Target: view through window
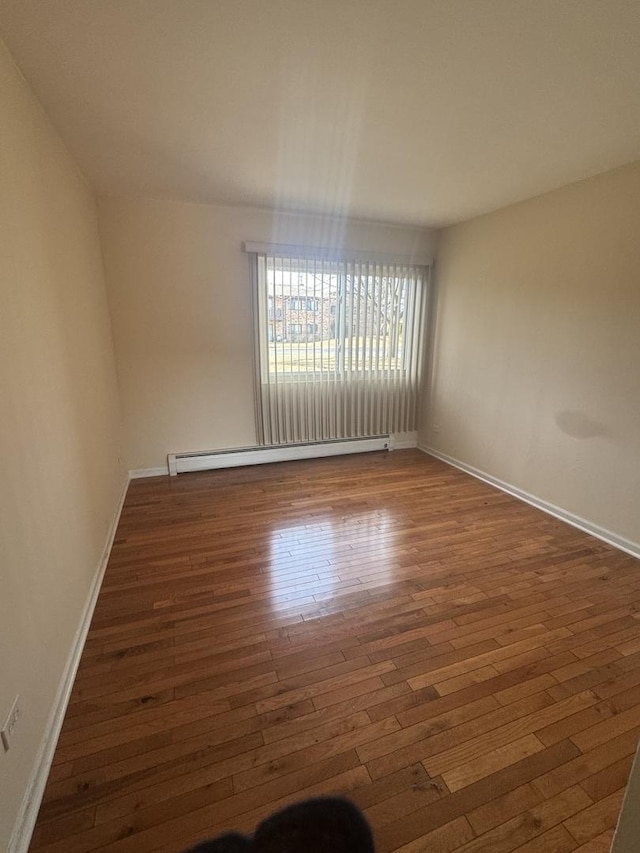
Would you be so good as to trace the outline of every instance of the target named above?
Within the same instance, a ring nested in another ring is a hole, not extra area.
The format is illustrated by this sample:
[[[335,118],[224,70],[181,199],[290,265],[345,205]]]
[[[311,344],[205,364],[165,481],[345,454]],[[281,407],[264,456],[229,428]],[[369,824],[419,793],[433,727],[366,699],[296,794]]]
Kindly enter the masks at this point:
[[[374,374],[404,368],[407,337],[412,331],[412,323],[407,324],[407,310],[415,310],[415,281],[408,268],[392,268],[363,263],[343,264],[326,261],[270,257],[265,258],[262,273],[262,288],[267,298],[266,336],[268,347],[266,366],[269,373],[293,376],[299,374],[342,375],[346,373]]]

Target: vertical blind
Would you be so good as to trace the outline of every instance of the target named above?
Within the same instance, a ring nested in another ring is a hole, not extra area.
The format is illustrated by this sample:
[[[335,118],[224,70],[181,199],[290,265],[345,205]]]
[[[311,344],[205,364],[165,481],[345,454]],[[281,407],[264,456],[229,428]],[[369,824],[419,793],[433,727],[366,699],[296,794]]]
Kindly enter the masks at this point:
[[[254,291],[256,417],[260,444],[270,445],[383,435],[415,430],[425,331],[426,295],[429,269],[425,266],[357,260],[338,260],[317,256],[255,252],[251,254]]]

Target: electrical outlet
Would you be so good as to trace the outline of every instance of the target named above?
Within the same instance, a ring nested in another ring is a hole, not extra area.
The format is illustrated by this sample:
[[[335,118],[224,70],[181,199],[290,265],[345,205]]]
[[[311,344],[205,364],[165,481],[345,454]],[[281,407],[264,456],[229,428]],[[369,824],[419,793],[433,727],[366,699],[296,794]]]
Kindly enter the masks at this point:
[[[16,727],[20,719],[21,713],[21,709],[19,703],[19,697],[17,694],[8,715],[0,732],[2,742],[5,752],[9,750],[10,746],[15,734]]]
[[[432,425],[432,431],[435,433],[440,433],[441,427],[439,423],[435,423],[433,424]]]

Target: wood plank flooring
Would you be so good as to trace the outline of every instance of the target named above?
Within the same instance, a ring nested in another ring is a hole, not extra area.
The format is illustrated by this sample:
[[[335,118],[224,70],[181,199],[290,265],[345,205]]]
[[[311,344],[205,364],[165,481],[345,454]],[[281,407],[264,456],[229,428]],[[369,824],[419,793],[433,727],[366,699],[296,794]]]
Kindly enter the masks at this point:
[[[232,829],[251,831],[262,818],[287,803],[320,793],[343,792],[366,810],[380,853],[420,851],[594,853],[608,850],[640,730],[640,565],[638,561],[417,451],[399,451],[135,481],[131,484],[30,849],[44,853],[180,851],[199,840]]]

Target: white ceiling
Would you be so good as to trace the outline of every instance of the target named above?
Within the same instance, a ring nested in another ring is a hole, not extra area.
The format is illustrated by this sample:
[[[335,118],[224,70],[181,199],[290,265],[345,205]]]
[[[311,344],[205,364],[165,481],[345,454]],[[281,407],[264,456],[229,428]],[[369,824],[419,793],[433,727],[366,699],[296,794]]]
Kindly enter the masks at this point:
[[[272,206],[439,226],[467,218],[640,158],[640,0],[0,0],[0,30],[17,62],[97,192]]]

